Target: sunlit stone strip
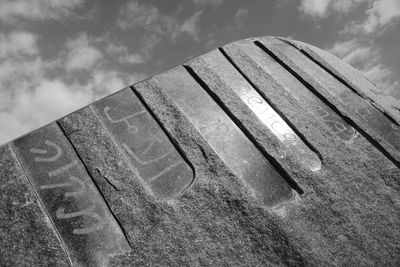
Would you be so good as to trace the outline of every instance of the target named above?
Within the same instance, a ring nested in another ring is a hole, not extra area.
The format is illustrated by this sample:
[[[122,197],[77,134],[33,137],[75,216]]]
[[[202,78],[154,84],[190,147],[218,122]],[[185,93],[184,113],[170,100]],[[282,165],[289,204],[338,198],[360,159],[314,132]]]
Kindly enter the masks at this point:
[[[333,97],[344,105],[356,115],[353,117],[358,119],[361,126],[361,123],[368,126],[372,129],[396,149],[400,151],[400,127],[391,121],[381,112],[374,107],[365,99],[353,92],[353,91],[323,69],[314,62],[308,58],[295,48],[286,44],[279,40],[271,38],[265,39],[264,38],[259,41],[274,53],[278,55],[283,54],[286,56],[281,58],[288,65],[297,72],[301,69],[305,74],[305,78],[310,84],[314,83],[326,89],[321,93],[329,100]]]
[[[245,79],[224,56],[220,51],[216,50],[201,56],[217,75],[221,77],[229,86],[254,113],[273,134],[289,149],[293,149],[296,153],[298,160],[312,171],[319,171],[321,168],[321,162],[317,155],[307,147],[307,146],[291,128],[267,102],[263,98]]]
[[[283,89],[288,91],[292,96],[304,105],[307,109],[328,126],[331,134],[350,144],[358,136],[356,131],[327,105],[309,90],[283,67],[260,48],[258,47],[252,42],[247,40],[237,42],[233,45],[224,46],[224,50],[229,54],[234,54],[236,50],[240,50],[248,56],[260,67],[265,71],[265,75],[273,79],[281,85]]]
[[[257,198],[262,200],[267,206],[273,206],[284,201],[290,200],[293,196],[293,190],[263,155],[218,105],[181,65],[165,73],[158,75],[154,78],[178,106],[199,132],[230,169],[250,186]]]

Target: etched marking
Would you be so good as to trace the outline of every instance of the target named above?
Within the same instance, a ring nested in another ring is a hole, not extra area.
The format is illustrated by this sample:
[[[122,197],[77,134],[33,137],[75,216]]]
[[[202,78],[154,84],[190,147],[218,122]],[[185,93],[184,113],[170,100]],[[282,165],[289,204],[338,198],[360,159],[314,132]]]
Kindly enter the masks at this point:
[[[141,160],[131,149],[126,143],[123,143],[122,145],[129,154],[133,157],[135,161],[142,165],[146,165],[149,164],[154,163],[165,157],[170,155],[172,152],[173,151],[169,151],[163,154],[156,158],[152,159],[145,161],[147,160]],[[148,151],[148,149],[145,149],[145,151]]]
[[[307,79],[314,81],[327,90],[323,94],[329,94],[337,99],[355,113],[359,115],[360,120],[370,127],[386,140],[390,144],[396,149],[400,151],[400,132],[395,134],[390,134],[392,127],[400,128],[392,123],[388,118],[373,106],[368,101],[352,91],[351,89],[342,83],[299,51],[293,47],[285,44],[285,49],[280,48],[275,44],[282,44],[282,41],[276,39],[271,42],[260,41],[274,53],[280,54],[284,53],[287,57],[282,57],[282,60],[289,62],[290,61],[295,67],[303,70],[309,77]]]
[[[41,185],[38,187],[42,190],[50,189],[59,188],[68,187],[72,185],[69,183],[57,183],[55,184]]]
[[[14,141],[16,152],[28,174],[43,204],[65,244],[74,263],[81,265],[98,265],[106,260],[109,255],[129,250],[129,247],[121,230],[111,214],[88,174],[68,141],[59,128],[57,124],[53,123]],[[31,156],[33,154],[51,154],[51,157],[40,158]],[[50,153],[45,149],[37,149],[46,145],[52,147]],[[75,210],[67,213],[66,209]],[[52,154],[55,149],[55,155]]]
[[[56,149],[56,153],[53,157],[47,158],[35,157],[35,161],[38,162],[53,162],[60,158],[62,154],[62,151],[60,147],[56,144],[55,143],[48,140],[46,140],[44,144],[52,147]],[[30,152],[36,154],[47,154],[48,152],[48,151],[44,149],[40,149],[32,148],[31,150],[30,148]]]
[[[175,102],[184,114],[229,168],[251,187],[255,195],[267,205],[272,206],[292,198],[293,196],[293,191],[286,182],[260,152],[230,119],[225,113],[188,73],[180,66],[165,73],[158,75],[154,78]]]
[[[77,165],[79,161],[75,160],[70,163],[69,163],[66,165],[55,170],[51,171],[48,173],[49,177],[51,177],[59,175],[73,167]]]
[[[229,54],[229,49],[239,49],[246,53],[266,74],[271,79],[275,80],[296,99],[306,107],[309,111],[326,124],[331,131],[333,135],[335,135],[342,140],[348,143],[352,141],[357,136],[357,132],[330,108],[322,101],[311,92],[299,81],[294,77],[283,67],[260,48],[249,41],[241,41],[235,43],[235,46],[227,46],[226,50]],[[338,127],[342,127],[345,129],[338,130]]]
[[[86,227],[77,229],[73,229],[73,234],[80,235],[86,235],[100,230],[104,228],[105,224],[102,217],[101,217],[93,211],[95,207],[95,205],[93,205],[88,208],[80,211],[75,212],[65,213],[65,209],[61,207],[57,209],[56,213],[56,217],[60,219],[70,219],[72,218],[85,216],[93,218],[98,222],[89,227]]]
[[[201,56],[208,65],[233,91],[248,107],[271,132],[288,148],[295,151],[296,157],[299,162],[304,165],[312,171],[319,171],[321,168],[321,162],[317,155],[307,147],[304,143],[284,120],[280,116],[246,80],[225,57],[220,51],[216,50]]]
[[[182,192],[193,181],[193,172],[190,167],[182,158],[161,128],[129,87],[115,94],[101,100],[93,104],[98,116],[105,126],[115,138],[117,143],[129,159],[129,163],[132,168],[136,170],[141,179],[150,187],[155,195],[161,198],[170,198]]]
[[[110,122],[114,124],[115,123],[124,122],[127,124],[128,130],[130,133],[135,134],[139,129],[139,128],[129,123],[129,119],[133,118],[137,116],[145,113],[145,111],[144,110],[133,114],[128,116],[124,118],[118,119],[112,119],[110,115],[109,114],[110,107],[106,106],[104,109],[104,113],[107,117]]]

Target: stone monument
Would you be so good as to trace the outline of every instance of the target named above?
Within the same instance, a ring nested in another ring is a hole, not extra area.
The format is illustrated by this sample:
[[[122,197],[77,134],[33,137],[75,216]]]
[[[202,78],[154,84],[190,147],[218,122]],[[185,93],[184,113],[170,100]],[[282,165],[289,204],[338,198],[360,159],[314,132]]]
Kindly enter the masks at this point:
[[[117,92],[41,128],[0,147],[0,266],[296,266],[400,266],[400,103],[393,98],[384,95],[364,76],[335,57],[313,46],[280,37],[262,37],[237,41]]]

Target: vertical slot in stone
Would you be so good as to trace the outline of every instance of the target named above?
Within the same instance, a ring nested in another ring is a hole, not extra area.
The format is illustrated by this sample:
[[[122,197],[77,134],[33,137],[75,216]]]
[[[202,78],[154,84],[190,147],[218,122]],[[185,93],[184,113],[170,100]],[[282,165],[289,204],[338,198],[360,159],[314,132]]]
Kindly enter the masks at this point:
[[[349,143],[357,136],[357,132],[349,125],[327,105],[310,91],[299,81],[282,67],[279,63],[266,53],[259,47],[255,46],[253,42],[247,41],[236,42],[235,46],[227,46],[223,49],[229,54],[233,53],[238,49],[244,53],[260,67],[261,67],[265,74],[269,76],[276,81],[297,100],[305,105],[309,111],[326,124],[330,130],[332,135],[336,136],[345,142]]]
[[[297,156],[297,160],[312,171],[319,171],[321,168],[321,162],[319,158],[299,137],[278,113],[266,101],[252,86],[235,68],[225,57],[220,51],[216,50],[200,57],[207,63],[207,64],[229,87],[234,92],[272,133],[290,150],[294,150]],[[258,49],[256,46],[252,49]]]
[[[106,264],[110,256],[129,251],[130,247],[118,225],[92,180],[70,143],[56,123],[53,123],[14,141],[16,153],[28,175],[43,204],[67,248],[73,264],[84,265],[102,265]]]
[[[165,73],[158,75],[154,78],[167,93],[199,132],[229,168],[239,177],[252,188],[257,198],[261,199],[267,206],[273,206],[285,201],[290,200],[293,196],[293,190],[285,180],[264,156],[218,105],[194,79],[190,75],[181,65]]]
[[[166,134],[138,98],[129,87],[93,104],[96,113],[105,126],[114,138],[118,145],[130,161],[131,167],[136,170],[142,181],[147,184],[155,195],[161,199],[174,197],[184,191],[192,182],[194,178],[193,170],[183,158],[171,142]]]
[[[325,70],[295,48],[281,41],[281,40],[269,38],[268,40],[262,39],[259,42],[276,54],[285,54],[285,58],[291,59],[285,63],[292,65],[295,68],[301,70],[308,75],[308,78],[304,78],[310,82],[314,82],[326,90],[321,92],[328,100],[334,97],[356,115],[357,119],[361,121],[367,125],[382,137],[382,138],[396,149],[400,151],[400,128],[382,113],[373,106],[364,98],[354,92]]]

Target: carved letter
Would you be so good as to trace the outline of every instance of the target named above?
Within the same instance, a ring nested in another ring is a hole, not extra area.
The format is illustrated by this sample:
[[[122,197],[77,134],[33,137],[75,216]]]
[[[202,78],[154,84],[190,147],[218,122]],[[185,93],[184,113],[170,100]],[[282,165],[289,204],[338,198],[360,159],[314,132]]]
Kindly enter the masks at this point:
[[[75,166],[79,163],[77,162],[79,161],[75,160],[70,163],[66,165],[55,170],[48,173],[48,176],[51,177],[58,175]]]
[[[109,112],[110,108],[108,106],[104,108],[104,112],[109,121],[114,124],[115,123],[125,122],[127,124],[128,130],[130,133],[135,134],[139,130],[138,127],[135,126],[130,124],[128,120],[134,117],[145,113],[145,110],[143,110],[128,116],[124,118],[119,119],[115,119],[111,118],[111,117],[108,112]]]
[[[60,219],[65,219],[72,218],[80,216],[86,216],[91,217],[98,221],[98,223],[90,227],[86,227],[81,229],[75,229],[73,230],[73,234],[87,234],[96,231],[101,230],[104,226],[105,223],[103,219],[97,214],[92,211],[95,207],[95,205],[92,205],[92,206],[86,209],[81,211],[68,213],[64,213],[65,209],[61,208],[57,209],[56,214],[57,218]]]
[[[36,157],[34,158],[35,162],[53,162],[60,158],[62,154],[62,149],[55,143],[47,140],[46,139],[45,144],[52,147],[56,149],[56,154],[53,156],[48,158]],[[45,149],[41,149],[34,148],[30,149],[30,153],[39,154],[46,154],[49,152]]]
[[[126,143],[123,143],[122,145],[127,152],[134,158],[134,160],[138,162],[139,164],[144,165],[155,162],[169,155],[172,151],[171,149],[166,153],[154,159],[146,161],[139,158],[131,149]]]
[[[86,183],[79,179],[79,178],[72,176],[71,175],[70,180],[71,180],[79,185],[79,187],[78,191],[71,192],[67,192],[65,193],[65,197],[75,197],[84,194],[86,191]],[[56,183],[54,184],[40,185],[40,189],[43,190],[58,188],[69,187],[73,186],[72,185],[71,183]]]

